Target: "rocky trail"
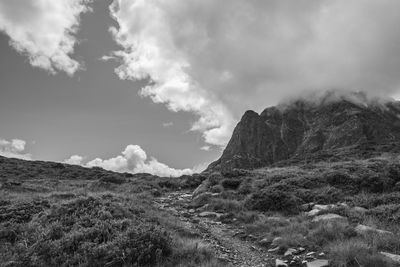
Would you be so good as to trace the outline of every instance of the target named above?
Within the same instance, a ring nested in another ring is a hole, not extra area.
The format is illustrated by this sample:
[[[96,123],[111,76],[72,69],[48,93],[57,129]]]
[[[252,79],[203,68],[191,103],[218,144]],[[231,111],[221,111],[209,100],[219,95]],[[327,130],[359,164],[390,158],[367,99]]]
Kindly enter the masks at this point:
[[[225,224],[217,220],[220,214],[212,212],[201,212],[189,208],[189,204],[192,198],[192,194],[188,192],[174,192],[154,200],[155,205],[161,210],[168,211],[179,219],[189,231],[196,233],[203,242],[212,248],[220,260],[226,262],[228,265],[246,267],[254,267],[275,266],[275,260],[273,256],[268,253],[266,249],[259,246],[253,241],[240,239],[239,236],[242,230],[230,224]]]

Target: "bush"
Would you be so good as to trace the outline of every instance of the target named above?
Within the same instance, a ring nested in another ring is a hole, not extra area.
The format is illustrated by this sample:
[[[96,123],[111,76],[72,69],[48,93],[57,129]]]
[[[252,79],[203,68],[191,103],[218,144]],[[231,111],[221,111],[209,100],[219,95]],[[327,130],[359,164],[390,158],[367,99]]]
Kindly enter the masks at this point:
[[[237,190],[240,185],[242,181],[239,179],[234,179],[230,178],[228,179],[224,179],[221,183],[222,186],[226,189]]]
[[[354,229],[346,223],[338,221],[334,221],[326,223],[320,223],[312,230],[309,232],[308,239],[318,246],[324,245],[334,241],[348,239],[356,236],[357,235]]]
[[[385,267],[394,266],[392,262],[391,262],[383,256],[372,250],[366,243],[361,240],[357,239],[349,239],[351,240],[338,241],[328,246],[328,250],[330,259],[330,266],[337,267],[350,267],[354,266],[375,267]]]
[[[122,184],[127,182],[126,178],[125,178],[121,176],[113,175],[108,175],[99,179],[99,181],[109,183],[118,184]]]
[[[292,193],[279,190],[273,190],[268,188],[254,194],[249,197],[246,201],[245,206],[252,210],[267,211],[281,211],[287,213],[295,213],[299,212],[299,207],[302,203],[302,200],[296,197]]]

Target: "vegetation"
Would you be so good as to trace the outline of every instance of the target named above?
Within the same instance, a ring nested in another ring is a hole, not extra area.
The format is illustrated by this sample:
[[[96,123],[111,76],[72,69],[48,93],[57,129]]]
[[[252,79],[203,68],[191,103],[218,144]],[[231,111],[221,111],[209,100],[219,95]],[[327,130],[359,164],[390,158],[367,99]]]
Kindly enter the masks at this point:
[[[0,258],[1,266],[203,266],[219,266],[223,265],[216,260],[212,251],[199,240],[187,233],[183,226],[174,222],[173,216],[152,207],[152,196],[180,188],[194,188],[204,179],[200,176],[173,179],[145,175],[117,174],[97,168],[89,169],[57,163],[33,162],[24,162],[17,160],[1,158],[0,170],[1,184],[0,193]]]
[[[212,182],[204,181],[210,184],[209,191],[214,192],[213,196],[208,195],[200,206],[206,204],[206,210],[221,212],[229,215],[229,220],[224,220],[239,227],[243,226],[246,233],[271,248],[271,241],[278,236],[279,240],[275,245],[281,249],[277,253],[283,253],[289,248],[303,247],[309,250],[325,252],[329,258],[332,266],[394,266],[392,262],[378,252],[382,251],[400,254],[400,192],[399,188],[400,174],[400,159],[393,156],[382,156],[365,160],[351,160],[343,162],[298,164],[287,167],[258,169],[251,171],[234,170],[228,173],[222,173],[222,177],[212,173]],[[305,215],[315,204],[326,205],[330,204],[329,208],[319,211],[319,215],[331,213],[343,216],[345,220],[313,222],[312,217]],[[378,234],[372,232],[366,235],[361,235],[354,230],[359,224],[382,230],[390,231],[391,234]],[[198,199],[205,196],[199,194]]]

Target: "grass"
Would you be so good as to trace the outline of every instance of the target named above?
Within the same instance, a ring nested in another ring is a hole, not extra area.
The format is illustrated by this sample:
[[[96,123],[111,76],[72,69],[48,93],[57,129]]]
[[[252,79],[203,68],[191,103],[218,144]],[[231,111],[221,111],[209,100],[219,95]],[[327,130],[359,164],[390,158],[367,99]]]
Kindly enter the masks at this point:
[[[249,171],[235,170],[205,175],[184,176],[176,178],[160,177],[144,174],[117,174],[97,168],[89,169],[57,163],[25,162],[18,160],[7,160],[0,157],[0,180],[2,184],[0,191],[0,262],[11,263],[17,266],[51,266],[63,264],[81,266],[223,266],[215,257],[212,250],[199,239],[199,235],[190,229],[181,221],[167,213],[153,209],[152,201],[155,196],[161,196],[165,193],[182,189],[193,190],[202,183],[204,188],[192,201],[189,208],[201,208],[222,213],[223,222],[233,224],[257,240],[279,238],[280,254],[288,248],[301,246],[313,251],[326,252],[333,266],[393,266],[378,252],[382,251],[400,254],[400,192],[396,186],[400,181],[400,160],[396,157],[382,157],[364,160],[354,160],[330,163],[317,163]],[[302,205],[310,203],[323,204],[347,203],[321,213],[334,213],[347,217],[350,222],[313,222],[304,214]],[[359,235],[353,229],[358,223],[390,231],[393,235],[381,235],[377,234]],[[355,206],[367,208],[366,213],[353,210]]]
[[[0,255],[0,265],[21,266],[191,266],[224,266],[215,257],[213,251],[200,242],[197,236],[169,214],[155,209],[152,205],[153,195],[160,195],[171,190],[195,188],[205,178],[198,175],[191,177],[185,176],[174,179],[145,175],[137,175],[113,173],[97,168],[89,169],[57,163],[35,162],[28,162],[0,157]]]
[[[209,191],[221,193],[219,195],[208,199],[200,204],[208,204],[207,209],[231,214],[236,219],[231,222],[243,228],[246,234],[254,236],[259,241],[263,239],[271,240],[276,237],[280,237],[278,244],[281,248],[279,252],[283,252],[288,248],[301,246],[314,251],[327,251],[333,266],[391,266],[390,262],[378,252],[383,251],[400,254],[400,191],[397,185],[400,181],[400,157],[391,155],[368,159],[337,162],[298,164],[294,166],[266,168],[242,172],[238,171],[220,175],[214,174]],[[314,223],[306,216],[302,214],[302,204],[311,203],[319,204],[331,204],[342,203],[346,204],[321,212],[338,214],[348,218],[349,223],[339,221],[326,223]],[[354,228],[358,224],[362,224],[393,232],[393,235],[370,234],[361,236],[356,233]],[[352,207],[362,207],[367,209],[364,213]]]

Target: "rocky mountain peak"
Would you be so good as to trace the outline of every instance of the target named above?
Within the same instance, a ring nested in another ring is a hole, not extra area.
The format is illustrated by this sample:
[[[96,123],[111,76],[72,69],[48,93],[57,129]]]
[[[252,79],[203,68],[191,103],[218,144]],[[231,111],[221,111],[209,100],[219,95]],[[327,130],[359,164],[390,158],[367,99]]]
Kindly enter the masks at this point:
[[[333,92],[329,92],[317,99],[299,99],[267,108],[260,114],[250,110],[245,112],[240,121],[235,128],[231,138],[220,159],[210,164],[208,170],[215,170],[237,168],[249,169],[277,164],[286,162],[332,160],[345,157],[366,157],[380,153],[400,150],[400,103],[393,101],[384,100],[377,98],[369,98],[365,93],[357,93],[342,95]]]

